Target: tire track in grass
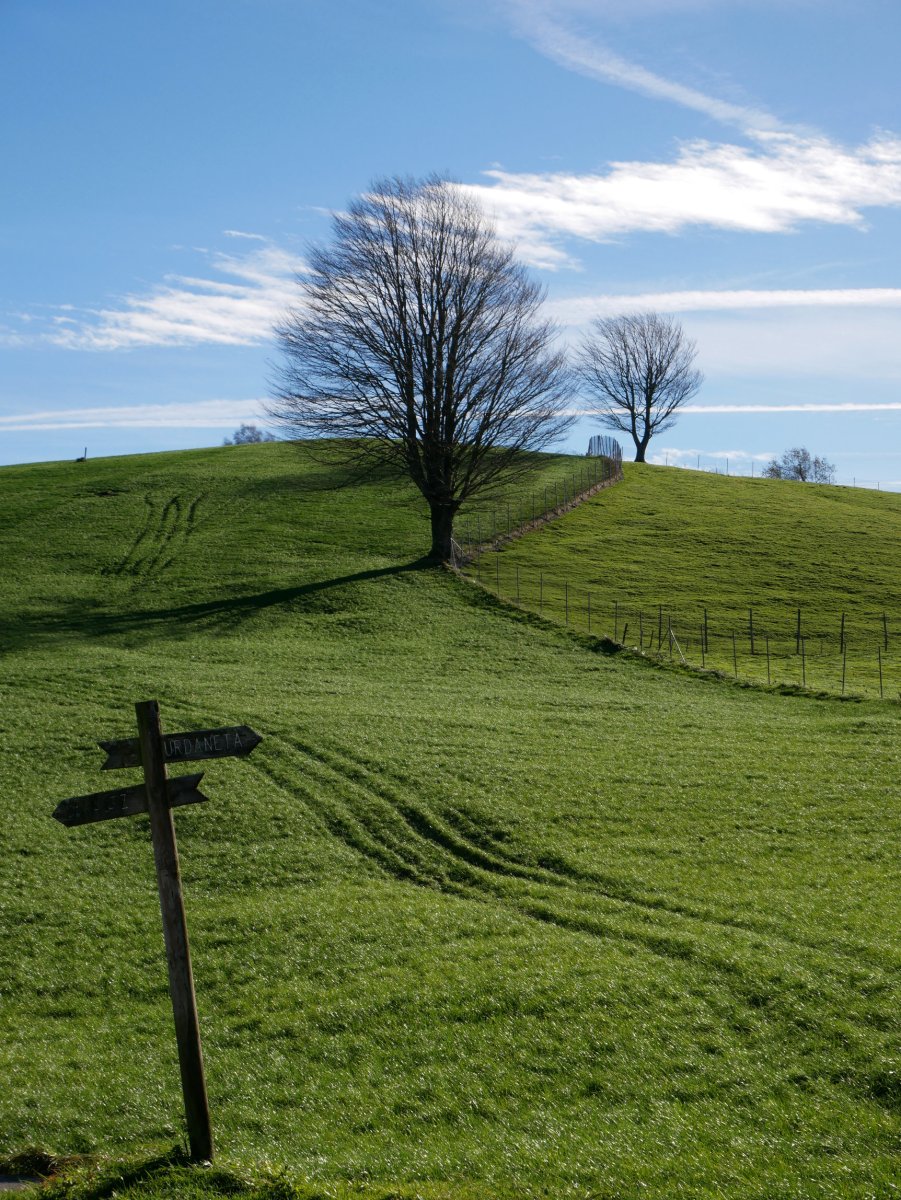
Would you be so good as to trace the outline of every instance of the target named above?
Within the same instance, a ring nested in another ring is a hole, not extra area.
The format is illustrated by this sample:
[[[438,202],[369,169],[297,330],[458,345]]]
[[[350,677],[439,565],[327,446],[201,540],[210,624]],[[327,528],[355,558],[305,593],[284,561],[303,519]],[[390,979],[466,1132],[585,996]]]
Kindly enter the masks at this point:
[[[204,498],[203,494],[195,496],[188,504],[178,493],[160,505],[150,492],[143,497],[147,510],[142,526],[122,560],[109,573],[144,580],[160,573],[170,566],[185,546],[195,529],[198,509]]]
[[[597,938],[626,941],[669,960],[688,961],[719,981],[729,980],[729,993],[749,1011],[794,1023],[800,1003],[820,1003],[822,986],[830,982],[839,991],[845,991],[847,967],[830,961],[835,947],[793,939],[781,931],[752,929],[732,921],[635,896],[620,886],[614,892],[589,874],[563,864],[561,870],[535,866],[514,851],[489,853],[447,829],[438,817],[411,801],[399,785],[385,784],[385,770],[374,771],[368,763],[345,748],[312,746],[297,740],[291,747],[299,766],[319,783],[314,802],[334,806],[334,793],[342,794],[340,815],[331,806],[327,827],[395,878],[467,898],[501,904],[544,924]],[[846,1014],[863,1031],[868,1027],[865,1016]],[[773,953],[773,942],[788,947],[777,959]]]

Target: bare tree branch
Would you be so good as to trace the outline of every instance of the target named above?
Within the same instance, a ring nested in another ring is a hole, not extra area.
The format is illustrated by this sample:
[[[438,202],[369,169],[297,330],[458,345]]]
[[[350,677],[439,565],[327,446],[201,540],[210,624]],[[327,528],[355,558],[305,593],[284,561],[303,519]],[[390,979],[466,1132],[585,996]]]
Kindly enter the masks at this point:
[[[627,433],[634,441],[637,461],[645,461],[646,450],[651,437],[675,424],[678,411],[700,388],[704,376],[693,366],[697,351],[694,343],[686,338],[680,324],[655,312],[596,319],[581,348],[577,368],[579,377],[594,407],[594,413],[605,426]]]
[[[567,411],[569,377],[563,354],[554,347],[554,327],[539,316],[544,294],[500,242],[479,208],[449,182],[433,177],[423,181],[395,179],[380,181],[333,219],[333,241],[310,251],[308,273],[300,278],[302,302],[276,330],[284,357],[268,414],[292,436],[342,438],[355,455],[398,466],[412,479],[430,506],[433,557],[449,558],[454,515],[467,498],[524,467],[528,452],[552,444],[576,419]]]

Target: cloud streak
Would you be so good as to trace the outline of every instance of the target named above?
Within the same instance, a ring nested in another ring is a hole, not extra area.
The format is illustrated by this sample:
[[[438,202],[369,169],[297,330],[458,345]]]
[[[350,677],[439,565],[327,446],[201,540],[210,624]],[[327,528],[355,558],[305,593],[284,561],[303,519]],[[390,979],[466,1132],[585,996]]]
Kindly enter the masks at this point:
[[[767,134],[753,147],[697,141],[682,146],[673,162],[613,162],[606,172],[583,175],[560,173],[512,173],[497,169],[485,172],[492,184],[463,186],[494,215],[500,235],[517,245],[521,254],[535,266],[551,269],[574,264],[560,242],[569,237],[595,242],[610,241],[630,233],[649,232],[676,234],[694,226],[755,233],[788,234],[807,222],[864,228],[864,208],[901,206],[901,138],[884,133],[855,148],[845,148],[824,137],[805,137],[794,134]]]
[[[119,305],[93,310],[74,310],[66,305],[66,315],[53,318],[54,329],[39,336],[44,342],[69,349],[106,351],[141,347],[188,346],[204,344],[244,346],[263,343],[271,339],[273,326],[288,308],[298,303],[299,295],[295,278],[304,265],[300,258],[254,234],[226,231],[230,236],[264,244],[244,255],[215,253],[210,256],[213,278],[171,275],[149,293],[126,295]]]
[[[839,289],[759,289],[703,290],[590,295],[557,299],[548,302],[548,310],[555,319],[569,325],[580,325],[595,317],[609,317],[632,312],[659,311],[668,313],[687,312],[722,312],[808,308],[821,309],[901,308],[901,288],[843,288]]]
[[[229,429],[241,421],[258,422],[265,419],[264,401],[260,399],[236,400],[221,400],[214,399],[187,403],[132,405],[57,409],[13,414],[0,416],[0,433],[25,432],[48,430],[105,428],[178,428]]]
[[[701,113],[723,123],[736,125],[746,131],[773,131],[782,128],[781,123],[764,109],[725,101],[694,88],[668,79],[618,55],[607,47],[589,38],[582,32],[577,33],[549,15],[546,6],[520,2],[515,6],[519,30],[538,51],[565,68],[589,77],[657,99],[664,100]]]

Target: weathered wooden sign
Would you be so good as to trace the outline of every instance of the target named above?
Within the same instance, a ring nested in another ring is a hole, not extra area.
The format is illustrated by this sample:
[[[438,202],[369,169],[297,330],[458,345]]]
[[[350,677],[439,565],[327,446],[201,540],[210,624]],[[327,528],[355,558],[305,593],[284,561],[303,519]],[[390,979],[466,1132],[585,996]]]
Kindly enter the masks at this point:
[[[149,811],[145,785],[140,784],[125,788],[70,798],[59,803],[51,816],[68,827],[107,820]],[[196,789],[203,776],[203,772],[167,780],[167,791],[168,803],[171,807],[207,801],[207,797]]]
[[[249,754],[260,742],[262,737],[247,726],[202,730],[163,736],[158,701],[136,703],[138,737],[98,743],[109,755],[101,769],[143,767],[144,784],[70,798],[59,803],[52,816],[69,827],[145,812],[149,815],[160,902],[181,1077],[191,1156],[196,1161],[209,1161],[213,1154],[213,1140],[204,1072],[198,1018],[182,892],[172,808],[208,800],[197,788],[204,773],[168,779],[168,763]]]
[[[163,735],[164,761],[168,763],[247,755],[262,741],[260,735],[247,726],[240,726]],[[101,741],[97,743],[109,755],[100,768],[104,770],[141,766],[139,738]]]

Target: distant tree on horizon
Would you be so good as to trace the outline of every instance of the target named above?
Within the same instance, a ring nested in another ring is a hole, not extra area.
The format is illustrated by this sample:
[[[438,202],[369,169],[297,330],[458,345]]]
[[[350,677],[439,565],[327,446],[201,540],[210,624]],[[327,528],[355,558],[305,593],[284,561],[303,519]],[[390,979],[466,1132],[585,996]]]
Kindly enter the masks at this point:
[[[386,466],[410,477],[429,506],[431,526],[430,558],[447,562],[451,555],[454,518],[463,502],[529,467],[528,452],[545,448],[574,423],[565,354],[555,345],[556,330],[541,314],[544,290],[531,280],[475,201],[453,184],[434,175],[424,180],[395,178],[378,181],[333,219],[332,242],[311,249],[307,274],[300,278],[301,301],[276,330],[284,357],[268,414],[291,436],[335,439],[358,472]]]
[[[704,375],[693,366],[697,351],[695,343],[686,337],[679,322],[656,313],[648,312],[595,319],[582,343],[577,358],[577,374],[601,424],[628,434],[636,445],[635,462],[645,462],[648,444],[653,436],[671,427],[676,422],[678,410],[700,389]]]
[[[223,445],[230,445],[253,444],[265,442],[271,442],[277,440],[272,434],[267,431],[262,430],[254,424],[242,423],[231,438],[224,438]]]
[[[795,447],[785,451],[779,458],[773,458],[763,471],[763,477],[828,484],[834,484],[836,471],[835,466],[824,458],[812,456],[805,447]]]

